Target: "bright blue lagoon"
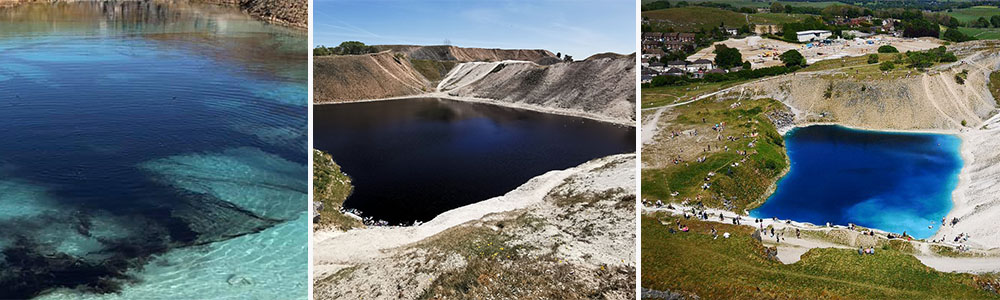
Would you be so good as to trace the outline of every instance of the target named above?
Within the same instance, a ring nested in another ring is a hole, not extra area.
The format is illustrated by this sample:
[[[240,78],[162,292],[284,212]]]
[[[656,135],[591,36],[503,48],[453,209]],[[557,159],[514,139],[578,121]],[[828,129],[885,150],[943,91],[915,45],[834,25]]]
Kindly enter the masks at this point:
[[[961,140],[955,136],[942,134],[889,132],[858,130],[833,125],[819,125],[794,129],[786,134],[785,141],[791,164],[790,170],[778,183],[776,191],[765,204],[751,212],[751,216],[758,218],[776,217],[819,224],[829,223],[844,225],[850,223],[897,233],[905,232],[917,238],[928,238],[937,231],[942,219],[952,207],[951,195],[958,182],[958,175],[963,163],[959,151]]]
[[[0,229],[0,298],[101,299],[305,299],[307,292],[307,57],[306,33],[261,23],[233,8],[162,1],[91,2],[80,1],[24,5],[0,9]]]

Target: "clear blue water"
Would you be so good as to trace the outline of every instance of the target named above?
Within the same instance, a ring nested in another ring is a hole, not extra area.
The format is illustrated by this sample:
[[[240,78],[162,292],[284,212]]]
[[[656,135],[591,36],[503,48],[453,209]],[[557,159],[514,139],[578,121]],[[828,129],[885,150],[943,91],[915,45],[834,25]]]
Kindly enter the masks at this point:
[[[774,217],[821,224],[829,223],[842,225],[853,224],[898,233],[906,233],[916,238],[929,238],[938,230],[942,219],[952,208],[952,193],[957,184],[959,172],[963,164],[959,150],[961,139],[951,135],[920,133],[907,133],[868,131],[828,125],[821,125],[794,129],[786,134],[785,139],[791,166],[789,171],[778,183],[776,191],[761,207],[751,211],[751,216],[758,218]]]
[[[57,299],[104,298],[162,298],[183,299],[223,297],[273,299],[304,299],[307,292],[307,107],[307,39],[305,33],[265,24],[230,8],[169,2],[81,2],[25,5],[0,10],[0,142],[0,229],[0,298],[42,297]]]
[[[635,152],[635,129],[591,120],[476,103],[428,98],[398,100],[314,106],[314,147],[329,153],[351,178],[356,190],[345,202],[344,207],[360,210],[365,215],[394,224],[409,224],[415,221],[428,221],[445,211],[505,194],[535,177],[549,171],[573,167],[589,160],[613,154]]]

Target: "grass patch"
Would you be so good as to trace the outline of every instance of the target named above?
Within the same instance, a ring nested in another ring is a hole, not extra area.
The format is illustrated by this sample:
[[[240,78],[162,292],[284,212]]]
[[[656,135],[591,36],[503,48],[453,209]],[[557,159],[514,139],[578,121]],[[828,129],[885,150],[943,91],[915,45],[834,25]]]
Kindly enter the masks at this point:
[[[803,14],[772,13],[756,13],[749,15],[750,22],[754,24],[775,24],[794,23],[802,21],[809,17],[814,17],[813,15]]]
[[[989,79],[988,87],[995,100],[1000,106],[1000,71],[995,71],[990,74]]]
[[[787,265],[769,257],[765,247],[750,235],[753,230],[749,227],[689,220],[678,220],[691,229],[689,233],[670,233],[678,219],[661,215],[645,215],[641,220],[642,287],[698,296],[703,299],[939,299],[999,298],[997,294],[982,290],[980,282],[989,278],[968,274],[938,272],[925,266],[912,256],[893,249],[877,251],[875,255],[859,256],[855,250],[829,248],[809,250],[798,263]],[[709,233],[712,227],[719,231],[720,237],[714,240]],[[721,237],[722,232],[728,232],[732,235],[728,240]]]
[[[502,229],[496,232],[485,226],[461,226],[449,229],[421,243],[417,247],[424,247],[441,254],[454,253],[462,256],[466,261],[465,266],[442,274],[435,279],[418,299],[587,299],[598,298],[607,291],[621,291],[634,289],[634,270],[626,270],[621,267],[608,266],[593,270],[583,270],[579,267],[558,259],[551,254],[536,256],[528,254],[530,248],[512,244],[510,237],[502,233],[505,228],[523,227],[536,228],[542,220],[522,215],[512,220],[494,222],[490,226]],[[592,277],[598,283],[596,287],[587,284],[581,277]]]
[[[668,86],[645,88],[641,88],[641,104],[642,108],[652,108],[691,100],[697,96],[714,92],[727,88],[748,82],[749,80],[744,81],[710,82],[701,82],[679,86]]]
[[[967,23],[971,21],[974,21],[981,17],[985,17],[987,20],[992,16],[996,15],[1000,15],[1000,9],[996,6],[975,6],[967,8],[959,9],[955,9],[950,12],[946,13],[964,23]]]
[[[698,3],[707,2],[728,4],[734,7],[741,7],[764,8],[770,7],[771,2],[744,0],[693,0],[686,2],[693,3]],[[783,1],[777,1],[783,5],[791,5],[797,7],[809,7],[824,8],[824,7],[836,4],[844,4],[843,2],[833,1],[800,2],[802,1],[795,2]],[[642,3],[647,3],[655,0],[643,0]]]
[[[709,31],[723,23],[728,26],[737,27],[747,24],[745,14],[717,8],[709,7],[690,6],[647,11],[641,13],[643,18],[650,20],[649,24],[654,31],[664,31],[670,27],[679,32],[696,32],[702,29]]]
[[[1000,39],[1000,28],[977,28],[963,27],[959,27],[958,30],[963,33],[975,39],[982,40],[991,40]]]
[[[417,71],[431,82],[437,82],[443,79],[448,72],[457,65],[458,62],[452,61],[445,61],[427,60],[413,59],[409,61]]]
[[[341,171],[340,166],[335,163],[330,155],[319,150],[314,149],[313,162],[313,189],[314,201],[320,201],[323,205],[315,222],[318,227],[333,227],[343,230],[363,226],[361,221],[347,216],[340,212],[343,203],[353,190],[353,186],[350,177]]]
[[[642,170],[642,195],[645,200],[664,200],[668,202],[700,202],[707,206],[739,211],[752,208],[763,202],[770,188],[788,166],[782,138],[768,117],[766,113],[786,109],[780,102],[770,99],[755,100],[729,100],[724,101],[704,100],[677,107],[669,113],[677,115],[672,125],[660,130],[665,134],[695,129],[708,140],[698,143],[685,139],[684,134],[679,139],[660,142],[686,144],[688,151],[696,151],[706,159],[702,162],[691,160],[676,164],[670,163],[661,168],[647,168]],[[716,139],[716,132],[711,130],[712,124],[726,123],[725,137],[720,141]],[[645,147],[643,155],[676,155],[668,151],[655,150]],[[710,189],[702,189],[703,183],[711,183]],[[734,141],[727,140],[728,135],[738,139]],[[707,145],[711,145],[711,151],[704,151]],[[710,172],[717,174],[706,180]],[[737,151],[746,151],[747,155],[741,155]],[[738,101],[740,106],[732,107]],[[754,148],[748,145],[754,141]]]
[[[819,61],[804,68],[799,72],[812,72],[830,70],[838,70],[857,79],[872,80],[882,80],[887,79],[900,78],[906,75],[914,69],[905,68],[906,59],[904,54],[902,61],[898,61],[899,56],[895,53],[882,53],[876,54],[879,62],[893,62],[897,66],[892,70],[885,72],[879,69],[879,64],[869,64],[867,61],[869,55]]]

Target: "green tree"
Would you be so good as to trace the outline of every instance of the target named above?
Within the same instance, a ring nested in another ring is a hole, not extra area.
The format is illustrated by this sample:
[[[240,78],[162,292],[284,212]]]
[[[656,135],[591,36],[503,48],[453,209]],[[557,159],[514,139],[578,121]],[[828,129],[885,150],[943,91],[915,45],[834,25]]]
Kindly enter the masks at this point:
[[[728,47],[723,44],[718,44],[713,52],[716,54],[715,60],[715,64],[720,68],[727,69],[738,66],[742,65],[743,60],[741,55],[738,49]]]
[[[984,17],[979,17],[978,19],[973,22],[972,21],[971,27],[980,28],[988,28],[990,25],[990,21],[989,21]]]
[[[884,46],[880,46],[877,50],[878,53],[898,53],[899,51],[894,47],[890,45],[882,45]]]
[[[895,65],[890,61],[884,61],[879,65],[879,69],[882,71],[887,71],[891,70],[895,68]]]
[[[662,9],[670,8],[670,5],[668,1],[653,1],[655,2],[646,3],[641,5],[641,11],[655,10]]]
[[[956,29],[948,28],[943,35],[943,39],[956,42],[963,42],[973,40],[973,38],[967,35]]]
[[[990,22],[992,26],[996,28],[1000,28],[1000,15],[995,15],[990,18]]]
[[[332,48],[328,48],[330,55],[355,55],[378,52],[377,48],[373,46],[368,46],[361,42],[357,41],[344,41],[339,46]]]
[[[788,50],[780,55],[779,57],[786,67],[797,66],[806,66],[806,61],[802,55],[798,51],[794,50]]]
[[[314,56],[326,56],[331,55],[333,54],[330,48],[328,48],[322,45],[319,46],[314,48],[313,53]]]
[[[934,23],[922,18],[914,18],[904,23],[903,34],[904,37],[938,37],[940,32],[938,31],[940,30],[938,24]]]
[[[782,13],[785,11],[785,7],[781,4],[778,2],[773,2],[770,7],[770,12],[775,13]]]
[[[877,54],[872,54],[868,56],[867,63],[870,64],[875,64],[879,62],[879,58]]]

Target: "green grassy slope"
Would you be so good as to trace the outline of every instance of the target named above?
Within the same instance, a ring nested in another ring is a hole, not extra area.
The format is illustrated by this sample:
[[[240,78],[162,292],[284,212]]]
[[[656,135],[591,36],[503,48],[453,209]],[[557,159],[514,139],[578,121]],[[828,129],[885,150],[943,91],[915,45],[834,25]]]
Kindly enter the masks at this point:
[[[947,12],[947,14],[954,17],[962,22],[968,22],[976,20],[980,17],[984,17],[988,20],[992,16],[996,15],[1000,15],[1000,8],[993,6],[976,6],[968,8],[960,9],[956,9],[951,12]]]
[[[648,11],[642,12],[642,17],[647,18],[652,21],[660,21],[660,23],[653,22],[653,30],[664,30],[668,28],[672,28],[679,32],[694,32],[700,29],[710,30],[724,23],[728,26],[738,27],[747,24],[745,15],[740,13],[716,8],[706,7],[688,6],[690,7],[673,8]]]
[[[782,138],[766,115],[770,111],[785,109],[782,104],[772,99],[750,100],[743,99],[741,107],[729,108],[736,100],[717,101],[713,100],[704,100],[673,108],[677,116],[672,125],[660,130],[667,132],[695,129],[707,137],[714,137],[716,133],[710,130],[712,124],[726,122],[725,135],[737,137],[749,136],[756,131],[759,135],[755,138],[749,137],[733,141],[709,139],[713,150],[704,154],[707,159],[701,163],[693,161],[680,164],[671,164],[662,168],[644,168],[641,173],[643,199],[681,202],[685,198],[694,199],[700,195],[704,204],[711,207],[726,208],[736,211],[753,208],[763,202],[769,189],[779,178],[788,165]],[[746,160],[736,152],[741,150],[749,152]],[[717,173],[709,182],[704,179],[709,172]],[[707,190],[700,188],[705,181],[713,186]],[[723,199],[731,201],[733,207],[725,207]],[[662,155],[665,153],[649,153],[644,149],[643,155]],[[755,147],[749,147],[747,143],[757,139]],[[697,152],[706,145],[693,145]],[[669,194],[675,191],[679,193],[675,198]],[[722,147],[729,147],[730,151],[723,151]],[[735,168],[732,163],[740,163]]]
[[[749,227],[681,219],[681,223],[692,228],[688,233],[670,233],[669,228],[676,228],[677,217],[658,216],[642,216],[641,263],[641,287],[698,296],[702,299],[997,299],[999,295],[980,289],[981,282],[995,282],[995,277],[938,272],[922,264],[913,256],[885,247],[877,250],[875,255],[860,256],[855,250],[827,248],[809,250],[798,263],[787,265],[768,257],[765,246],[750,236],[753,230]],[[713,227],[720,233],[718,239],[713,239],[709,232]],[[728,231],[732,236],[727,240],[720,235]]]
[[[452,68],[459,63],[455,61],[446,61],[424,60],[412,59],[410,61],[416,71],[417,71],[427,79],[432,82],[437,82],[443,79],[443,78]]]
[[[347,197],[351,194],[353,187],[350,179],[333,160],[330,155],[318,150],[314,150],[313,163],[313,182],[314,200],[323,202],[324,206],[320,213],[320,217],[316,225],[319,227],[328,227],[330,226],[344,230],[360,226],[362,226],[361,222],[353,218],[348,217],[339,212],[339,211]]]

